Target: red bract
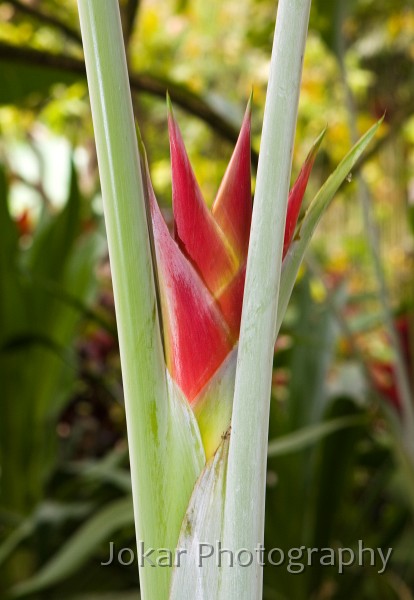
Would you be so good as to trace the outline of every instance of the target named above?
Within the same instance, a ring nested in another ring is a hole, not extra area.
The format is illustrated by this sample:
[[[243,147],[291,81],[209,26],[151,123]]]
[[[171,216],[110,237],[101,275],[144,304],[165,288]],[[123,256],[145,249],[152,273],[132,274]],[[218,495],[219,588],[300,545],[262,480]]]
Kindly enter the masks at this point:
[[[147,183],[154,235],[167,365],[172,377],[181,389],[189,402],[193,402],[218,369],[237,341],[239,334],[252,210],[250,153],[251,109],[249,102],[236,146],[211,211],[205,203],[188,158],[180,131],[170,105],[168,118],[171,156],[174,227],[174,240],[170,234],[157,204],[147,171]],[[309,155],[289,196],[284,245],[284,256],[292,241],[304,193],[316,153],[316,146]]]
[[[150,189],[150,203],[158,268],[167,365],[173,378],[182,390],[189,401],[193,400],[218,368],[231,349],[232,345],[227,326],[211,295],[196,272],[187,260],[176,243],[171,237],[151,188]]]
[[[19,235],[22,236],[30,235],[33,231],[33,222],[30,210],[26,208],[23,211],[16,220]]]
[[[251,190],[251,161],[250,157],[251,151],[251,101],[249,101],[242,125],[241,130],[236,146],[214,202],[212,209],[212,214],[216,222],[225,235],[233,251],[237,257],[239,264],[243,266],[247,258],[252,213]]]
[[[392,362],[374,361],[370,365],[370,370],[374,387],[398,412],[401,412],[402,406],[401,400],[398,389],[394,364]],[[395,326],[400,340],[402,354],[409,377],[412,378],[413,368],[414,368],[410,340],[410,314],[400,316],[395,322]]]
[[[293,238],[301,207],[303,198],[318,149],[319,144],[315,144],[311,151],[309,153],[296,181],[289,194],[287,209],[285,230],[283,252],[283,258],[286,256]]]
[[[244,283],[244,271],[247,255],[252,208],[251,191],[250,147],[250,102],[243,123],[238,141],[211,212],[206,206],[191,167],[178,126],[170,109],[169,122],[173,190],[173,207],[175,230],[175,237],[184,254],[193,265],[218,304],[229,325],[234,343],[238,339]]]

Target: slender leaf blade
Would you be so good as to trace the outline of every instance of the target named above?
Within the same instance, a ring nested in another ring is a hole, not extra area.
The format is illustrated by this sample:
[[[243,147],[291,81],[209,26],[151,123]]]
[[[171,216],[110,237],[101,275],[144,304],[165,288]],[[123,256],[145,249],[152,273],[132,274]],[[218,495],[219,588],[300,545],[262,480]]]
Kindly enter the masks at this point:
[[[375,135],[382,122],[382,118],[366,132],[347,154],[317,193],[307,210],[296,238],[292,243],[282,265],[281,279],[275,336],[276,338],[281,326],[300,266],[307,248],[319,222],[339,188]]]
[[[359,416],[351,416],[349,417],[341,417],[317,424],[304,427],[297,431],[285,435],[277,439],[269,441],[268,452],[268,457],[272,457],[284,455],[300,451],[305,449],[317,443],[323,439],[343,429],[358,426],[364,423],[365,419]]]
[[[43,590],[60,582],[71,575],[88,560],[102,543],[110,539],[111,535],[122,527],[133,526],[134,522],[131,497],[127,496],[106,506],[76,531],[63,547],[57,552],[53,558],[30,579],[12,588],[11,596],[16,598]]]

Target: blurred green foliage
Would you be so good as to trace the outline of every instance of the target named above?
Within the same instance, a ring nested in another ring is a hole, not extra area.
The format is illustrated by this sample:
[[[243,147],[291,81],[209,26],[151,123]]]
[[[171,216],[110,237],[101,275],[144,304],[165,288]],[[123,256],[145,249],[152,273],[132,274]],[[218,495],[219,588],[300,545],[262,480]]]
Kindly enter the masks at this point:
[[[391,344],[385,331],[369,237],[361,215],[359,172],[366,182],[379,234],[379,250],[408,372],[413,385],[414,151],[414,6],[403,0],[313,0],[304,69],[293,170],[295,176],[314,138],[328,123],[328,130],[307,194],[308,200],[350,147],[354,131],[362,133],[385,112],[385,124],[370,154],[341,190],[320,227],[294,295],[277,345],[271,414],[265,547],[355,547],[360,538],[367,547],[394,548],[389,568],[381,575],[367,565],[340,574],[317,565],[300,574],[265,567],[265,599],[408,599],[414,597],[413,552],[414,477],[410,460],[400,442],[398,402]],[[135,546],[118,349],[95,151],[75,0],[9,0],[0,2],[0,283],[0,596],[9,597],[128,600],[139,595],[136,565],[103,567],[111,540],[118,548]],[[253,160],[257,159],[275,13],[275,3],[269,0],[141,0],[120,0],[136,113],[145,140],[157,195],[168,211],[171,189],[165,96],[169,88],[194,168],[206,198],[211,203],[225,169],[250,90],[254,89]]]

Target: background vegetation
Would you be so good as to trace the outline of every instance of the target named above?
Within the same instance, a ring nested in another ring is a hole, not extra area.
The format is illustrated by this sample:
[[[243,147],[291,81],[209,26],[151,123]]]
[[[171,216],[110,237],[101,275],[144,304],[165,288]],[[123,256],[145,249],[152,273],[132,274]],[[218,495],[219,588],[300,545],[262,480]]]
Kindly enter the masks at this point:
[[[295,290],[276,350],[271,418],[265,547],[356,547],[360,539],[369,547],[393,548],[390,564],[383,574],[369,564],[347,568],[343,574],[317,564],[296,575],[283,568],[265,567],[265,599],[413,599],[414,595],[414,440],[401,416],[401,372],[414,387],[414,9],[408,0],[314,0],[305,61],[293,171],[295,177],[314,138],[328,124],[328,130],[306,196],[309,200],[358,135],[385,113],[380,137],[341,190],[320,227]],[[75,0],[11,0],[0,2],[0,457],[0,597],[128,600],[138,596],[137,566],[99,566],[107,558],[109,540],[118,548],[135,547],[119,357],[96,159]],[[147,146],[154,185],[169,217],[171,189],[165,94],[170,91],[195,170],[206,198],[212,202],[232,149],[250,91],[254,90],[253,161],[256,165],[275,13],[273,0],[121,0],[135,110]]]

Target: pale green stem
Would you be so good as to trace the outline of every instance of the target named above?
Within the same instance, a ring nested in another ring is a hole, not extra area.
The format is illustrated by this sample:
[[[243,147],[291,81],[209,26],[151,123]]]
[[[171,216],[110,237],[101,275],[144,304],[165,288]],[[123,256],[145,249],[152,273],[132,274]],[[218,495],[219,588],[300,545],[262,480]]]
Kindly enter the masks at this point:
[[[165,489],[160,485],[163,478],[168,411],[164,361],[159,327],[143,190],[119,10],[118,0],[78,0],[79,10],[102,189],[120,346],[131,468],[134,508],[137,539],[145,540],[146,547],[163,545],[166,508]],[[163,599],[167,596],[169,569],[146,567],[140,571],[141,594],[143,598]]]
[[[301,76],[311,0],[280,0],[279,4],[265,110],[248,259],[237,367],[227,478],[223,546],[235,550],[246,548],[253,553],[258,544],[263,543],[267,446],[270,396],[274,345],[284,231]],[[262,569],[255,559],[250,567],[238,567],[224,569],[220,598],[257,599],[262,596]]]

